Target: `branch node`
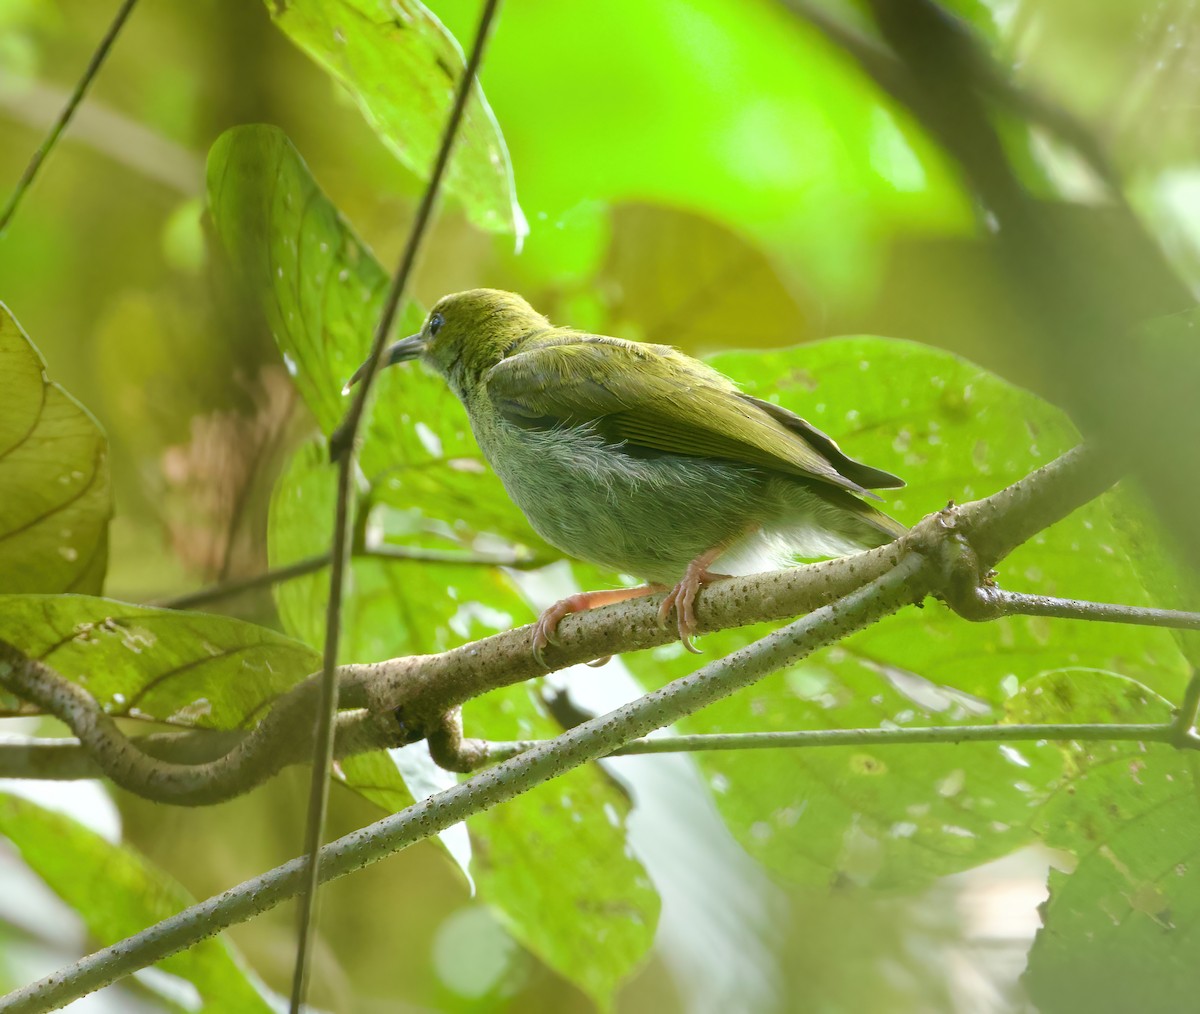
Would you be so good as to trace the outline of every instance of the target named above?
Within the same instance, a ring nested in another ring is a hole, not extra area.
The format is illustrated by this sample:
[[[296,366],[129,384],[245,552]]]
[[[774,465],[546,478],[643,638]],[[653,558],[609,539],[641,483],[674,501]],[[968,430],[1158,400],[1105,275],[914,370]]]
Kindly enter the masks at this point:
[[[430,754],[435,763],[447,770],[462,773],[471,773],[489,761],[488,741],[464,737],[460,707],[455,707],[443,715],[438,726],[426,737]]]
[[[938,559],[943,578],[940,596],[958,615],[973,622],[990,621],[1004,615],[995,581],[995,570],[984,570],[967,535],[957,529],[957,512],[951,505],[937,514],[937,521],[944,528],[949,530],[948,535],[941,543]]]

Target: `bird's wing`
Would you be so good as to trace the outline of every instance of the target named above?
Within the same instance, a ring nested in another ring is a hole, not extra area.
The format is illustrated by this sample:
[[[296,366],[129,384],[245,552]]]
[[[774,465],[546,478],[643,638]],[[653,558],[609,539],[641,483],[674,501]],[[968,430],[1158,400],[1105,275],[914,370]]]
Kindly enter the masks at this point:
[[[870,497],[867,487],[903,485],[897,477],[854,461],[840,451],[834,441],[793,413],[742,394],[726,377],[671,348],[569,332],[532,341],[491,369],[485,379],[487,393],[498,413],[517,425],[536,428],[591,423],[606,441],[623,444],[629,453],[666,453],[737,461],[818,480]]]

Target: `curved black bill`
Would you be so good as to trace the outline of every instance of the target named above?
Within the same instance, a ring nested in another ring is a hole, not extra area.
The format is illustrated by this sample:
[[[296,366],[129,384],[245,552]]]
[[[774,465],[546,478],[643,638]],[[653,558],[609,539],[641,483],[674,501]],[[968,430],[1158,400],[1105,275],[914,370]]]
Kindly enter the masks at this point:
[[[417,358],[423,353],[426,344],[424,336],[418,333],[396,342],[385,350],[381,363],[381,368]],[[364,375],[369,364],[369,360],[360,365],[343,388],[343,394],[347,393]]]

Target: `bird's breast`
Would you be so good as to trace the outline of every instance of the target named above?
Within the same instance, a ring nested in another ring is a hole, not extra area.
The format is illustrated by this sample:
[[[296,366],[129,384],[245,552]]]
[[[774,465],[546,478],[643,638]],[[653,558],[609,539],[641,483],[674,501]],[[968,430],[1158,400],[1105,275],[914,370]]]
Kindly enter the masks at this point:
[[[473,413],[472,422],[480,447],[512,498],[541,537],[572,556],[651,581],[674,584],[692,558],[754,523],[762,480],[757,471],[726,462],[671,455],[648,457],[627,453],[621,445],[606,444],[590,425],[527,429],[494,415],[482,426]]]

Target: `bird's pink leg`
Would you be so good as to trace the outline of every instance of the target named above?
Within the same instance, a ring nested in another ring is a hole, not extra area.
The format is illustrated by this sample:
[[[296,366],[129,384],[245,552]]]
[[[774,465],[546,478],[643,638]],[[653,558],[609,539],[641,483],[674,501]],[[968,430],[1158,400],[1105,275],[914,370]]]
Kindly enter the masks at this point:
[[[683,577],[668,594],[660,605],[658,616],[660,625],[665,627],[672,608],[677,610],[677,622],[680,639],[687,650],[695,654],[702,653],[691,642],[691,638],[696,632],[697,625],[694,610],[694,599],[702,586],[730,576],[711,572],[707,568],[741,538],[757,529],[758,525],[752,525],[701,554],[688,564]]]
[[[542,612],[535,624],[532,642],[534,656],[540,664],[546,665],[542,652],[549,643],[556,643],[556,631],[558,624],[566,615],[657,593],[664,590],[664,585],[651,584],[632,588],[577,593],[557,602]]]

